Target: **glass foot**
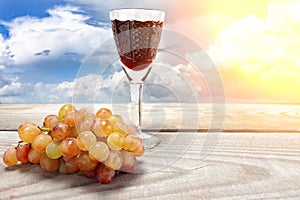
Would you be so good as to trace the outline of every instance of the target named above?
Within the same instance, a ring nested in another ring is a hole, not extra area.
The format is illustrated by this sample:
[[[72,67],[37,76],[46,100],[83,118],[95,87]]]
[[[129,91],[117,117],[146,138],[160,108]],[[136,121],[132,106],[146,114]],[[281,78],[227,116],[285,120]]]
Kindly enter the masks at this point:
[[[142,138],[142,142],[145,148],[145,149],[149,149],[153,148],[159,144],[160,143],[160,139],[159,137],[147,132],[141,132],[143,131],[139,132],[138,131],[137,135]]]

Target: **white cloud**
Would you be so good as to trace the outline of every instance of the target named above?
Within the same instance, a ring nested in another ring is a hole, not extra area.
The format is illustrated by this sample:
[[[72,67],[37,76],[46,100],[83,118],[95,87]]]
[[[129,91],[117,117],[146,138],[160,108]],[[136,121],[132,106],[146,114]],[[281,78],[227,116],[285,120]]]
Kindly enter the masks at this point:
[[[263,66],[269,63],[274,63],[282,59],[294,61],[295,66],[299,66],[298,59],[298,48],[300,45],[300,14],[294,11],[300,9],[300,2],[294,3],[272,2],[274,3],[269,3],[269,11],[266,20],[257,17],[253,15],[250,15],[233,23],[230,27],[223,29],[218,38],[215,45],[213,45],[209,51],[217,63],[222,67],[235,67],[238,62],[241,68],[245,69],[254,70],[256,66],[258,71],[264,68]],[[253,65],[248,67],[244,65],[251,64],[251,60],[257,62],[258,66]]]
[[[0,64],[3,62],[4,56],[6,59],[13,58],[15,64],[20,65],[34,62],[40,59],[45,59],[45,56],[38,56],[34,55],[46,50],[49,52],[48,56],[52,59],[57,57],[67,52],[74,52],[82,55],[86,55],[95,47],[111,35],[111,31],[106,28],[97,27],[86,24],[85,21],[90,17],[81,13],[79,8],[68,6],[63,7],[58,7],[48,10],[50,17],[38,18],[27,16],[23,17],[19,17],[10,22],[0,22],[7,26],[10,34],[10,38],[6,40],[0,39],[1,49],[2,53],[0,56]]]
[[[21,103],[28,102],[26,103],[35,102],[70,102],[73,94],[73,88],[74,82],[64,82],[57,84],[46,84],[41,82],[33,84],[34,83],[24,83],[20,82],[17,78],[14,79],[6,80],[7,84],[0,88],[0,102],[23,102]]]
[[[182,0],[171,0],[173,1],[165,0],[164,1],[158,0],[145,1],[135,0],[110,0],[106,1],[90,0],[76,1],[78,0],[67,0],[67,2],[72,3],[88,6],[86,7],[90,8],[88,9],[101,11],[101,13],[108,13],[109,10],[117,8],[147,8],[151,9],[160,8],[169,8],[181,1]]]
[[[137,8],[156,9],[163,10],[167,13],[166,17],[166,21],[172,23],[178,20],[179,17],[189,17],[201,14],[203,12],[202,7],[204,8],[206,2],[197,0],[184,0],[186,1],[178,0],[153,0],[149,1],[133,0],[109,0],[105,1],[93,0],[84,0],[80,1],[76,0],[66,0],[70,4],[78,5],[93,13],[94,16],[100,20],[107,21],[109,20],[109,14],[108,16],[109,11],[113,9],[130,8]]]
[[[1,98],[0,100],[1,102],[5,102],[10,100],[10,97],[15,98],[15,97],[24,93],[25,85],[19,82],[18,78],[4,78],[2,79],[1,80],[0,96]]]
[[[12,57],[11,52],[8,45],[6,44],[5,44],[3,36],[0,33],[0,65],[5,66],[3,65],[8,65],[13,63],[13,55]]]
[[[300,15],[298,11],[300,10],[300,2],[293,1],[289,2],[273,2],[268,4],[268,16],[264,20],[253,15],[249,15],[233,23],[228,27],[222,30],[215,44],[209,50],[210,55],[212,56],[222,75],[228,96],[234,98],[259,98],[287,100],[299,100],[300,95],[297,90],[300,88],[300,83],[299,79],[300,69],[299,53],[300,49]]]
[[[72,100],[76,103],[111,103],[130,102],[130,97],[129,86],[127,78],[124,72],[115,70],[114,73],[108,76],[99,75],[94,73],[77,78],[73,81],[67,81],[56,84],[48,84],[40,82],[36,83],[23,83],[17,78],[6,79],[6,84],[0,87],[0,102],[71,102]],[[170,101],[181,102],[195,102],[197,98],[205,96],[206,98],[208,96],[206,88],[201,88],[206,85],[204,81],[199,80],[200,76],[197,71],[193,69],[190,65],[182,65],[172,66],[158,62],[148,77],[145,85],[144,100],[147,102],[152,101],[166,102]],[[193,77],[190,76],[184,72],[189,72],[193,73]],[[193,78],[198,78],[197,83]]]
[[[27,66],[31,69],[37,67],[44,62],[68,58],[69,59],[73,58],[78,60],[78,54],[81,59],[102,42],[111,36],[111,29],[93,26],[86,23],[90,16],[83,12],[77,7],[67,6],[63,7],[58,7],[48,10],[49,16],[44,18],[39,18],[27,16],[16,18],[9,22],[0,21],[0,23],[6,25],[9,31],[9,38],[5,39],[0,34],[0,101],[11,102],[50,102],[69,101],[73,94],[71,90],[73,82],[63,82],[58,84],[32,83],[26,83],[20,80],[20,77],[16,77],[15,73],[21,73],[27,70]],[[44,73],[38,69],[34,69],[38,73]]]
[[[23,85],[19,82],[13,82],[8,85],[4,85],[0,90],[0,95],[3,94],[8,94],[10,96],[14,96],[18,94],[19,94],[20,90],[23,89]]]
[[[0,22],[8,27],[10,38],[4,39],[0,34],[0,65],[6,66],[0,71],[6,71],[7,77],[0,76],[0,102],[63,102],[72,100],[73,94],[78,95],[79,100],[88,100],[86,94],[92,94],[90,101],[95,101],[106,102],[110,101],[112,93],[116,97],[117,101],[128,101],[128,84],[125,75],[122,71],[114,74],[107,78],[90,75],[78,78],[73,81],[68,81],[52,84],[40,82],[34,83],[27,83],[23,81],[15,75],[7,73],[7,69],[11,72],[15,72],[13,68],[19,67],[18,72],[26,71],[25,66],[32,66],[37,67],[34,62],[52,60],[63,56],[86,55],[95,47],[107,38],[111,36],[111,30],[106,27],[93,26],[86,22],[92,18],[85,11],[78,7],[74,6],[65,6],[63,7],[58,7],[48,10],[49,16],[44,18],[39,18],[27,16],[23,17],[19,17],[10,22]],[[183,86],[191,87],[195,82],[188,80],[192,77],[187,75],[188,68],[193,73],[192,67],[178,65],[176,69],[175,68],[170,71],[166,70],[159,73],[153,70],[148,80],[148,84],[149,88],[145,90],[147,98],[152,101],[159,99],[163,101],[173,100],[179,97],[185,100],[189,100],[189,90]],[[113,0],[103,2],[84,0],[77,5],[85,5],[96,12],[108,16],[108,11],[113,8],[130,7],[136,7],[153,8],[174,10],[175,6],[182,1],[177,0],[173,1],[163,1],[157,0],[151,1],[121,1]],[[200,94],[203,89],[201,84],[194,87]],[[171,67],[166,65],[160,69]],[[179,73],[186,74],[185,78]],[[158,78],[163,77],[160,73],[164,74],[165,78]]]

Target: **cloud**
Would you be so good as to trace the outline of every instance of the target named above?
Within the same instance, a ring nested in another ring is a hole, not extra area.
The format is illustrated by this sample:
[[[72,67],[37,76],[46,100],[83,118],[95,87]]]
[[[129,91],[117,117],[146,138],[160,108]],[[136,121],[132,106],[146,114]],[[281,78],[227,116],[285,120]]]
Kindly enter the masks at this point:
[[[45,61],[62,60],[68,60],[81,61],[94,47],[112,35],[109,26],[108,11],[113,8],[130,7],[149,7],[176,11],[175,7],[182,4],[179,0],[170,5],[170,1],[161,1],[157,0],[149,2],[115,0],[102,2],[91,0],[78,1],[68,0],[67,2],[75,6],[56,7],[48,10],[49,16],[42,19],[28,16],[17,18],[10,22],[0,22],[9,28],[10,37],[6,40],[0,34],[0,85],[0,102],[57,102],[72,101],[73,95],[77,95],[78,100],[109,102],[112,94],[120,102],[128,101],[129,95],[129,88],[127,80],[123,72],[119,71],[108,77],[104,77],[90,74],[67,81],[60,80],[55,83],[35,82],[27,82],[22,79],[21,72],[28,71],[23,67],[32,66],[36,69]],[[200,28],[205,30],[200,36],[191,31],[190,36],[196,38],[201,36],[208,45],[217,37],[217,41],[209,47],[208,53],[212,56],[224,82],[227,97],[232,98],[255,99],[263,98],[289,100],[296,100],[300,98],[298,91],[300,84],[298,76],[300,72],[299,52],[300,40],[300,4],[295,1],[288,2],[270,2],[268,16],[264,19],[249,15],[237,21],[221,15],[183,19],[167,26],[176,28],[181,27],[189,32],[185,26],[192,27],[196,24]],[[154,67],[148,78],[145,89],[145,101],[176,101],[178,97],[185,101],[192,101],[188,96],[195,93],[200,97],[209,97],[211,90],[215,88],[208,88],[208,84],[214,86],[214,75],[208,66],[212,63],[204,64],[200,76],[196,73],[192,66],[186,64],[178,65],[171,67],[162,62],[161,67],[162,71],[157,71]],[[207,25],[216,23],[228,25],[217,36],[209,33],[215,28],[207,27]],[[14,72],[15,67],[20,74],[7,76],[9,72]],[[201,57],[201,52],[194,52],[191,57]],[[85,94],[92,94],[91,99],[87,99]],[[213,35],[211,39],[209,35]]]
[[[0,88],[4,86],[9,83],[7,80],[5,80],[3,73],[3,71],[7,68],[3,65],[0,65]]]
[[[10,22],[0,22],[1,23],[8,27],[10,38],[5,40],[0,37],[1,50],[2,48],[1,62],[4,62],[3,59],[13,59],[16,65],[22,65],[38,61],[41,57],[35,55],[41,54],[45,55],[51,52],[49,59],[52,59],[58,57],[65,52],[73,52],[86,55],[96,46],[111,35],[110,29],[106,28],[97,27],[86,24],[86,22],[90,17],[79,9],[78,7],[66,6],[63,7],[59,6],[48,10],[49,17],[39,18],[29,16],[19,17]]]
[[[26,83],[17,78],[11,79],[6,79],[7,82],[0,87],[0,95],[2,103],[6,101],[16,102],[69,102],[73,100],[79,103],[85,102],[86,103],[128,103],[130,100],[130,94],[128,80],[121,68],[117,58],[118,56],[115,47],[113,39],[111,39],[94,50],[87,58],[79,70],[76,78],[72,81],[61,81],[56,84],[51,84],[43,82],[33,83]],[[201,50],[201,48],[194,42],[182,35],[171,31],[164,32],[164,37],[168,37],[162,44],[162,51],[159,51],[151,72],[145,81],[144,102],[179,102],[177,103],[185,102],[194,103],[199,100],[210,101],[210,89],[214,90],[213,85],[217,86],[215,77],[213,64],[205,52],[203,51],[195,53],[194,50]],[[174,40],[185,42],[185,49],[178,49],[178,45],[172,46]],[[66,52],[62,55],[68,57],[78,56],[76,54]],[[193,67],[188,61],[189,60],[198,65]],[[42,55],[44,51],[38,53]],[[52,51],[48,53],[51,55]],[[99,56],[100,52],[102,56]]]
[[[19,17],[9,22],[0,21],[0,23],[5,25],[9,31],[9,38],[4,40],[2,36],[0,38],[0,64],[6,67],[1,71],[0,84],[0,96],[2,102],[59,102],[70,101],[74,94],[80,100],[86,100],[86,92],[94,95],[91,100],[107,102],[111,99],[111,95],[115,96],[116,101],[128,101],[129,95],[129,88],[127,80],[124,73],[120,71],[108,77],[98,77],[90,74],[73,80],[63,81],[64,77],[53,73],[55,70],[59,74],[74,71],[74,67],[69,66],[71,61],[81,61],[94,48],[107,38],[112,35],[109,27],[110,23],[108,19],[108,11],[113,8],[128,7],[137,7],[167,9],[174,12],[177,4],[182,1],[176,0],[170,5],[170,1],[162,1],[156,0],[149,2],[116,1],[118,0],[103,2],[86,0],[81,2],[68,1],[68,6],[58,6],[47,11],[49,16],[42,18],[38,18],[30,16]],[[179,97],[182,100],[190,101],[189,96],[193,91],[185,89],[183,86],[192,87],[184,78],[189,77],[187,71],[193,72],[192,67],[183,65],[179,65],[170,71],[166,70],[160,72],[153,70],[148,80],[148,86],[145,90],[145,100],[154,101],[176,101]],[[200,84],[195,87],[200,94],[204,86]],[[161,69],[171,67],[164,64]],[[163,78],[162,74],[167,77],[171,74],[174,74],[168,78]],[[98,88],[91,91],[94,85]],[[49,76],[50,67],[53,72]],[[186,77],[181,76],[180,73],[185,74]],[[46,81],[52,77],[52,81]]]
[[[202,84],[200,84],[201,80],[199,80],[200,75],[197,76],[195,73],[199,73],[190,65],[186,65],[182,64],[174,66],[164,63],[156,62],[145,82],[144,89],[144,102],[180,102],[178,103],[187,102],[196,102],[198,98],[209,97],[209,93],[205,87],[205,82],[202,78]],[[74,82],[74,89],[73,100],[79,103],[83,102],[96,103],[126,103],[130,102],[130,89],[128,80],[125,73],[121,70],[114,69],[110,75],[103,74],[101,75],[94,73],[77,78]],[[197,86],[185,73],[187,70],[194,73],[194,77],[198,77]]]
[[[92,73],[77,78],[72,81],[65,81],[55,84],[49,84],[41,82],[35,83],[26,83],[22,82],[17,78],[10,78],[5,79],[5,84],[0,87],[0,102],[18,102],[22,103],[27,102],[42,102],[49,103],[54,102],[58,103],[62,102],[89,103],[126,103],[130,102],[130,90],[128,81],[125,73],[121,70],[114,70],[111,75]],[[182,65],[173,66],[162,63],[156,63],[145,83],[144,98],[144,102],[196,102],[198,97],[209,97],[209,93],[205,87],[205,81],[201,84],[199,79],[200,75],[196,76],[196,72],[191,65]],[[193,77],[198,78],[197,85],[186,72],[194,73]]]
[[[51,50],[44,50],[40,52],[33,54],[36,56],[48,56],[50,54]]]
[[[19,17],[9,22],[5,21],[0,21],[0,23],[5,25],[9,31],[9,38],[4,39],[0,33],[0,65],[5,67],[0,68],[0,85],[1,101],[12,102],[40,101],[43,102],[48,100],[43,93],[41,88],[43,85],[45,91],[52,87],[56,87],[60,84],[65,85],[62,80],[72,80],[84,57],[89,54],[91,50],[111,36],[111,31],[108,27],[94,26],[86,23],[91,17],[79,8],[72,6],[58,6],[47,11],[49,16],[42,18],[38,18],[30,16]],[[53,94],[49,101],[63,101],[71,97],[58,99]],[[49,82],[54,84],[44,83],[40,84],[37,82]],[[27,91],[28,95],[24,94],[23,91]],[[22,98],[15,98],[19,95]],[[31,91],[37,92],[35,95]]]
[[[205,0],[188,0],[184,1],[180,0],[153,0],[149,1],[131,0],[111,0],[107,1],[89,0],[77,1],[79,0],[66,0],[69,4],[81,7],[87,11],[92,14],[97,21],[105,22],[109,22],[109,14],[108,16],[109,11],[113,9],[130,8],[137,8],[156,9],[163,10],[167,12],[166,18],[166,22],[171,23],[176,22],[179,18],[188,17],[193,17],[201,15],[208,10],[207,3]]]
[[[13,63],[13,61],[14,63],[13,58],[15,56],[11,55],[11,52],[8,45],[6,44],[5,44],[3,36],[0,33],[0,65],[8,65]]]
[[[7,101],[4,99],[1,98],[3,97],[12,97],[14,98],[20,94],[24,93],[23,89],[26,87],[26,86],[18,81],[18,78],[5,78],[1,80],[2,84],[1,85],[0,92],[1,102]]]
[[[214,13],[214,14],[205,15],[205,16],[198,15],[191,18],[184,17],[179,19],[173,23],[167,24],[166,27],[167,28],[175,30],[187,36],[196,41],[199,45],[203,46],[203,48],[208,49],[211,44],[215,43],[217,37],[220,32],[223,28],[228,26],[232,23],[233,23],[235,19],[229,16],[222,14],[218,13]]]
[[[284,2],[273,2],[268,4],[268,16],[264,20],[253,15],[249,15],[232,23],[228,28],[223,29],[219,35],[215,44],[209,48],[209,53],[213,58],[222,76],[228,97],[233,98],[255,99],[262,98],[280,100],[299,100],[300,96],[298,90],[300,86],[299,76],[300,70],[299,54],[300,48],[300,15],[298,11],[300,8],[300,2],[292,1],[288,3]]]
[[[67,82],[63,82],[58,84],[46,84],[41,82],[35,83],[25,83],[21,82],[18,78],[11,79],[5,79],[6,84],[0,88],[0,102],[23,102],[21,103],[28,102],[26,103],[35,102],[69,102],[72,95],[72,90],[73,86],[72,83]]]

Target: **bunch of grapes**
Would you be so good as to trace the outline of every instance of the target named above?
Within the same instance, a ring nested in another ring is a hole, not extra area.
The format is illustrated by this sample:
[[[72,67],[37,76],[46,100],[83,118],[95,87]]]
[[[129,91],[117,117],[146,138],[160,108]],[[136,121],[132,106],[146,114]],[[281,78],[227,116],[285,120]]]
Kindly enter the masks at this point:
[[[20,125],[18,129],[18,133],[21,140],[16,147],[12,147],[6,150],[3,156],[3,161],[6,165],[11,166],[16,165],[18,162],[39,164],[46,172],[53,172],[57,171],[62,174],[66,174],[79,173],[89,178],[97,178],[100,183],[105,184],[110,183],[118,172],[121,171],[130,173],[134,172],[137,166],[137,157],[143,156],[145,150],[141,139],[136,134],[134,127],[126,124],[120,115],[114,114],[108,108],[100,108],[95,114],[89,110],[85,108],[78,110],[71,104],[67,104],[61,107],[57,115],[52,114],[45,117],[42,128],[31,122],[27,122]]]

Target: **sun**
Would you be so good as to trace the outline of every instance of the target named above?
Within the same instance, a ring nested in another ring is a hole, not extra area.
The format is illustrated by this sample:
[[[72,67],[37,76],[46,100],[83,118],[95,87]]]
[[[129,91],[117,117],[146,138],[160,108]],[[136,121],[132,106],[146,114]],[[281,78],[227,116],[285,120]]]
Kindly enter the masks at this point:
[[[258,17],[257,15],[250,13],[243,17],[232,22],[229,26],[222,29],[219,34],[215,42],[210,49],[211,54],[214,59],[223,79],[228,96],[232,98],[247,99],[266,99],[284,102],[298,102],[300,98],[299,90],[300,84],[298,74],[300,74],[300,65],[298,53],[300,50],[300,31],[299,27],[300,21],[300,14],[294,10],[300,10],[300,1],[273,1],[268,3],[267,12],[265,17]],[[222,7],[228,13],[232,8],[226,9]]]
[[[199,15],[195,15],[179,20],[177,27],[179,31],[195,40],[209,52],[213,59],[224,81],[224,87],[229,98],[246,99],[268,99],[278,101],[300,101],[300,94],[298,91],[300,87],[300,83],[298,75],[300,74],[300,63],[299,59],[300,45],[300,15],[298,11],[300,10],[300,0],[203,0],[199,1],[193,0],[193,12],[199,8]],[[204,5],[206,10],[203,12]]]

